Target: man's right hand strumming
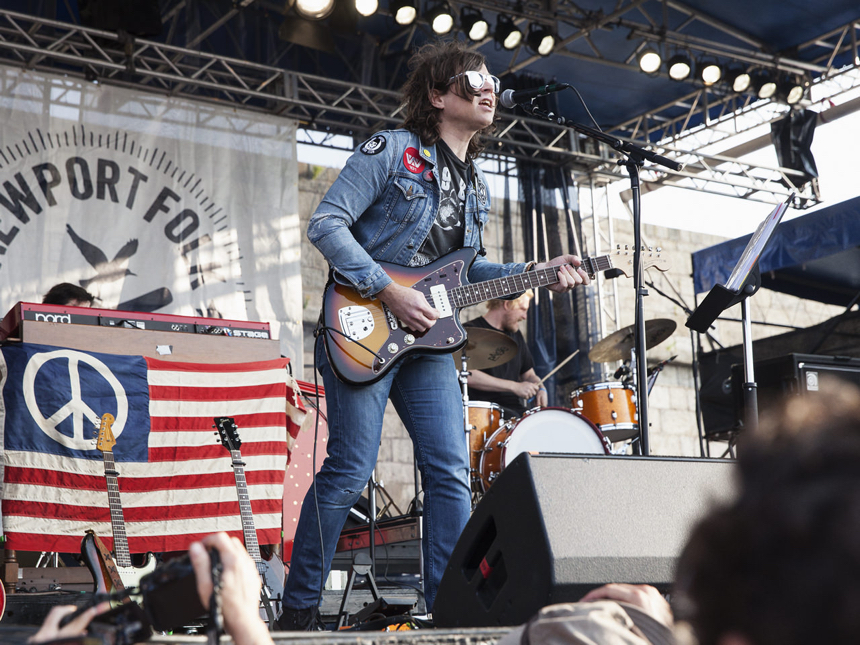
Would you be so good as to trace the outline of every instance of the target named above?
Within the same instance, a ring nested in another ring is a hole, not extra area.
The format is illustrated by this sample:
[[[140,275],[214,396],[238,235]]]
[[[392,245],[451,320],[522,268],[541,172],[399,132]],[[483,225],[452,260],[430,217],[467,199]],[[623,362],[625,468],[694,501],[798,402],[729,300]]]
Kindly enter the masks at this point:
[[[428,302],[426,296],[417,290],[394,283],[391,283],[377,294],[377,298],[387,305],[395,316],[400,320],[403,325],[416,332],[424,332],[431,328],[440,315]]]

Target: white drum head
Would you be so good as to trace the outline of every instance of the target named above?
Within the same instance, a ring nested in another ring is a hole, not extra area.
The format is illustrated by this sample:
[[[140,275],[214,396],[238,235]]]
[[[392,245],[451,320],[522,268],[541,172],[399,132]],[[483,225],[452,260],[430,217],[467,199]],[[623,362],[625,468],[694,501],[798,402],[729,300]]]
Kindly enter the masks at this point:
[[[591,454],[607,454],[606,446],[600,433],[591,423],[566,408],[544,408],[527,413],[519,420],[505,443],[504,467],[507,467],[516,456],[524,452]]]

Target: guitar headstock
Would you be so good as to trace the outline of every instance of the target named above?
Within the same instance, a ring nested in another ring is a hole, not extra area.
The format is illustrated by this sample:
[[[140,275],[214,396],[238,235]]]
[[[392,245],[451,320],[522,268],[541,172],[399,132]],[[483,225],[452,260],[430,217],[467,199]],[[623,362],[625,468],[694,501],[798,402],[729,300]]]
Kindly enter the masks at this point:
[[[112,430],[112,426],[116,418],[110,413],[106,413],[102,415],[97,438],[97,448],[101,453],[113,451],[112,450],[116,443]]]
[[[229,451],[240,450],[241,442],[238,432],[238,427],[233,418],[229,417],[214,417],[215,427],[220,437],[222,445]]]
[[[668,259],[663,256],[661,247],[647,247],[643,246],[641,251],[642,265],[643,271],[653,267],[664,273],[669,269],[669,264]],[[632,276],[633,269],[634,249],[626,245],[622,247],[619,245],[614,253],[609,254],[612,259],[613,267],[619,270],[628,278]]]

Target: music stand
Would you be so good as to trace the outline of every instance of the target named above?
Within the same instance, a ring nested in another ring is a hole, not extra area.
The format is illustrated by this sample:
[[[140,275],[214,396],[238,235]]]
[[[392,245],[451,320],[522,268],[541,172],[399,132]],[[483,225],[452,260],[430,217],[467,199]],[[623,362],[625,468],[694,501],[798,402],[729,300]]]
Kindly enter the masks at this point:
[[[793,192],[783,203],[779,205],[760,223],[734,268],[725,285],[716,284],[696,309],[687,319],[686,326],[700,333],[705,333],[711,325],[724,310],[740,302],[742,309],[744,371],[743,396],[744,417],[742,425],[754,432],[758,425],[758,406],[752,347],[751,316],[749,297],[755,294],[761,286],[761,278],[758,263],[761,256],[794,196]]]

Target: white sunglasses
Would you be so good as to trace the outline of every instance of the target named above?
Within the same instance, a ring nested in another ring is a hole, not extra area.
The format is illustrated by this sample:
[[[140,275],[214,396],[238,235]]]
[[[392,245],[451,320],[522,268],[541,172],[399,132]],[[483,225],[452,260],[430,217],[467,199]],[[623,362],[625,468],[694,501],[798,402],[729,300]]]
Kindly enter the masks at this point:
[[[500,90],[500,81],[497,77],[477,71],[466,71],[451,77],[448,81],[449,85],[461,76],[465,76],[471,88],[475,90],[481,90],[489,79],[492,82],[494,94],[498,94]]]

